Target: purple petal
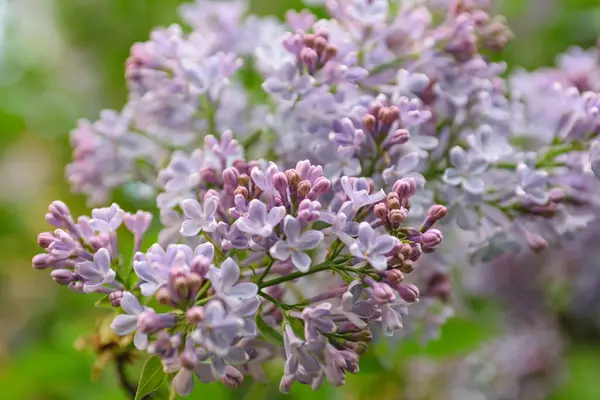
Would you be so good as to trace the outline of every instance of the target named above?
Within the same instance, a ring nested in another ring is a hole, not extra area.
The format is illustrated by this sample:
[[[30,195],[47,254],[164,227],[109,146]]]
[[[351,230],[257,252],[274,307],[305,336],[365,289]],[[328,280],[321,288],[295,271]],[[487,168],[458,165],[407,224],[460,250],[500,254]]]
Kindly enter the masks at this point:
[[[293,251],[291,252],[292,258],[292,262],[295,267],[302,272],[306,272],[309,270],[311,263],[311,259],[306,253],[299,251]]]
[[[264,223],[267,219],[267,213],[265,204],[258,200],[255,199],[250,202],[248,210],[248,216],[251,221],[255,222]]]
[[[94,254],[94,262],[99,272],[104,275],[108,273],[111,268],[111,258],[109,252],[106,248],[102,248]]]
[[[310,230],[302,234],[297,243],[296,242],[296,247],[301,250],[305,250],[312,249],[318,246],[319,243],[323,240],[324,236],[322,232],[314,230]]]
[[[111,324],[111,328],[119,335],[123,336],[128,334],[132,332],[136,329],[137,321],[137,316],[124,314],[116,316]]]
[[[202,219],[204,214],[201,206],[197,200],[193,199],[186,199],[181,202],[181,207],[186,217],[193,219]]]
[[[230,296],[239,298],[244,299],[252,298],[254,296],[258,293],[258,288],[256,284],[247,282],[243,282],[245,283],[240,283],[232,287],[227,293]]]
[[[468,161],[466,153],[460,146],[454,146],[450,151],[450,159],[453,166],[457,169],[461,171],[465,171],[468,166]]]
[[[271,247],[270,252],[271,256],[276,259],[282,261],[283,261],[287,260],[290,256],[290,251],[289,246],[286,242],[282,241],[278,241]]]
[[[361,244],[365,246],[370,247],[374,244],[376,237],[375,231],[368,222],[361,222],[359,226],[358,237]]]
[[[278,207],[273,207],[269,212],[267,220],[268,224],[274,227],[278,224],[279,224],[286,214],[286,210],[285,207],[281,206],[276,206]]]
[[[194,257],[201,255],[207,258],[212,261],[214,258],[214,247],[212,243],[207,242],[202,244],[198,245],[194,251]]]
[[[287,241],[291,244],[297,243],[300,236],[301,230],[301,225],[300,221],[289,215],[287,215],[284,220],[284,227],[283,229],[285,233]]]
[[[107,233],[111,231],[109,223],[105,221],[98,219],[94,219],[90,220],[89,225],[93,230],[100,232]]]
[[[375,241],[374,245],[371,249],[372,252],[376,254],[385,254],[391,251],[398,242],[398,239],[389,235],[382,235],[377,237]]]
[[[372,304],[365,301],[358,301],[352,308],[352,312],[363,318],[368,318],[372,316],[375,310],[373,305]]]
[[[201,228],[202,228],[200,223],[196,220],[191,219],[183,222],[180,230],[180,234],[183,236],[188,237],[195,236],[200,232]]]
[[[217,211],[219,204],[219,198],[215,196],[212,196],[204,200],[204,210],[206,215],[209,216],[213,216]]]
[[[173,389],[181,396],[188,396],[193,391],[194,387],[194,383],[193,372],[190,370],[182,367],[175,377],[172,382]],[[208,365],[206,364],[200,364],[203,365]]]
[[[220,275],[222,286],[221,288],[224,292],[233,287],[234,284],[239,280],[240,274],[239,268],[235,261],[230,258],[228,258],[221,264]]]
[[[124,292],[123,297],[121,301],[121,308],[127,313],[131,315],[137,315],[143,312],[144,308],[139,301],[134,295],[129,292]]]
[[[134,344],[136,348],[140,350],[144,350],[148,345],[148,335],[138,330],[135,334],[134,339]]]

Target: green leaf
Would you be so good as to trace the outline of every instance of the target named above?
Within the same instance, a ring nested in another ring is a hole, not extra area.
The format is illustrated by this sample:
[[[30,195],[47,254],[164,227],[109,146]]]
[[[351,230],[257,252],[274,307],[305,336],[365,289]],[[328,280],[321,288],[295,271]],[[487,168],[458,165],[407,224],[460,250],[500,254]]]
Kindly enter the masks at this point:
[[[256,320],[257,326],[265,340],[273,344],[280,346],[284,346],[284,342],[282,334],[264,321],[259,311],[257,314]]]
[[[163,371],[163,368],[160,357],[156,356],[151,356],[146,362],[143,368],[141,376],[138,385],[137,391],[135,396],[135,400],[140,400],[145,396],[156,392],[162,385],[166,377]]]
[[[108,295],[105,295],[97,301],[95,302],[95,306],[101,308],[113,308],[113,307]]]

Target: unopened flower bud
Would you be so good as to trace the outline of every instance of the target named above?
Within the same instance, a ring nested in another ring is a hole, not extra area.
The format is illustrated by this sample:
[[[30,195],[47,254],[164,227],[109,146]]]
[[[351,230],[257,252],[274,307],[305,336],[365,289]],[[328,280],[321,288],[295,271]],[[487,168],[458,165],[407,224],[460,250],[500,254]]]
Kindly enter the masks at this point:
[[[312,187],[310,182],[307,180],[306,180],[299,182],[297,190],[299,195],[303,196],[307,196],[310,191]]]
[[[555,203],[561,203],[565,200],[566,196],[566,193],[564,189],[556,187],[549,190],[548,193],[550,200]]]
[[[195,325],[201,322],[204,318],[204,310],[202,307],[198,306],[194,306],[189,309],[188,310],[185,315],[187,320],[190,324]]]
[[[318,54],[322,54],[327,46],[329,42],[324,38],[319,36],[315,38],[313,49],[314,48]]]
[[[281,172],[277,172],[273,177],[273,184],[276,189],[281,193],[286,193],[286,191],[288,187],[288,179],[285,173]]]
[[[364,129],[374,135],[377,131],[377,120],[374,115],[368,114],[362,118],[362,124]]]
[[[381,273],[382,278],[391,285],[395,285],[402,282],[404,279],[404,273],[398,269],[389,269],[382,272]]]
[[[239,173],[236,168],[229,167],[231,168],[226,168],[222,173],[222,178],[225,185],[226,186],[232,187],[236,187],[238,184]]]
[[[211,264],[211,260],[206,257],[202,255],[198,255],[192,259],[190,266],[190,271],[202,277],[206,277]]]
[[[250,177],[246,174],[240,174],[238,178],[238,185],[241,186],[247,187],[250,181]]]
[[[367,329],[356,332],[348,333],[349,334],[344,334],[343,338],[350,341],[359,342],[367,342],[367,343],[373,340],[373,335],[371,331]]]
[[[243,374],[239,370],[232,366],[228,365],[225,369],[225,375],[221,379],[222,383],[230,388],[236,388],[242,385],[244,381]]]
[[[153,311],[144,311],[138,316],[137,323],[137,329],[142,332],[148,334],[156,332],[162,329],[169,328],[175,325],[176,321],[176,316],[173,314],[157,314]]]
[[[344,347],[345,347],[350,350],[351,350],[360,355],[362,355],[367,351],[368,347],[367,343],[360,341],[356,342],[352,341],[345,341],[344,343]]]
[[[443,240],[443,236],[441,232],[437,229],[430,229],[422,234],[421,238],[423,245],[424,246],[428,248],[434,248],[439,245],[442,241]]]
[[[180,354],[179,359],[180,363],[182,367],[190,370],[194,370],[198,364],[199,361],[197,356],[194,351],[190,348],[187,348]]]
[[[330,190],[331,186],[331,181],[328,179],[324,177],[318,177],[315,181],[311,191],[313,191],[318,194],[322,194],[327,192]]]
[[[304,45],[311,48],[313,47],[315,39],[316,39],[316,35],[312,34],[305,34],[303,38]]]
[[[326,63],[336,57],[338,53],[338,49],[334,46],[328,45],[325,49],[322,54],[322,63]]]
[[[300,55],[300,59],[304,65],[306,65],[308,72],[312,74],[316,71],[318,60],[318,55],[316,51],[310,48],[306,47],[301,51]]]
[[[401,298],[405,301],[409,303],[413,303],[419,300],[419,289],[415,285],[406,283],[401,283],[395,287],[399,294]]]
[[[57,269],[52,271],[50,275],[54,282],[60,285],[67,285],[77,279],[77,275],[73,272],[69,270],[63,269]]]
[[[374,281],[372,278],[366,278],[365,281],[370,287],[367,291],[370,297],[377,303],[382,304],[394,301],[396,297],[392,289],[387,283],[379,282]]]
[[[280,383],[279,388],[280,392],[285,394],[289,393],[294,382],[294,375],[284,375],[281,380]]]
[[[406,218],[407,218],[408,214],[406,209],[391,209],[388,217],[391,224],[395,227],[399,227]]]
[[[534,233],[524,229],[524,233],[527,244],[530,249],[535,252],[538,253],[548,248],[548,244],[547,240],[540,235]]]
[[[55,219],[60,220],[66,220],[71,217],[70,211],[66,204],[64,202],[60,201],[54,201],[50,204],[49,208],[49,212]]]
[[[413,261],[409,259],[410,260],[403,260],[401,264],[397,267],[404,273],[411,273],[414,269],[414,263]]]
[[[54,241],[54,236],[49,232],[43,232],[38,235],[37,241],[39,246],[45,249],[49,247]]]
[[[219,184],[219,180],[217,178],[216,172],[214,168],[213,168],[203,167],[205,168],[201,168],[199,172],[200,176],[202,182],[210,183],[211,184],[217,185]]]
[[[388,212],[386,205],[383,203],[379,203],[374,206],[374,213],[376,217],[383,221],[387,221],[387,210]]]
[[[377,115],[377,119],[381,121],[382,123],[386,125],[390,125],[394,122],[393,118],[393,114],[389,108],[387,107],[382,107],[379,111]]]
[[[158,303],[165,305],[170,305],[174,302],[173,301],[172,297],[169,291],[166,287],[162,287],[157,290],[157,291],[155,295]]]
[[[234,196],[236,196],[241,195],[244,199],[248,199],[249,195],[248,189],[246,187],[242,186],[238,186],[235,190],[234,192]]]
[[[53,257],[46,253],[42,253],[37,255],[33,257],[32,262],[33,267],[37,269],[43,269],[47,268],[52,265],[56,261]]]
[[[404,178],[396,181],[393,186],[392,190],[398,194],[399,198],[404,199],[413,196],[416,192],[417,186],[416,181],[412,178]]]
[[[289,183],[291,187],[296,188],[300,182],[301,178],[300,174],[295,170],[294,169],[290,169],[285,172],[286,175]]]
[[[121,301],[123,297],[124,292],[122,290],[118,290],[109,294],[108,298],[110,302],[113,307],[120,307],[121,305]]]

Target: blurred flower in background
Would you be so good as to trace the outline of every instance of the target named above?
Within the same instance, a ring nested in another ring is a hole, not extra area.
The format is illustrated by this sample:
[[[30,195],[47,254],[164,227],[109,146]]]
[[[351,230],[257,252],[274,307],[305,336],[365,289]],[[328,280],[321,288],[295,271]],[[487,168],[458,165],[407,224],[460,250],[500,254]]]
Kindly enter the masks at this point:
[[[68,135],[78,117],[95,116],[101,108],[119,107],[125,102],[124,63],[132,43],[146,40],[152,26],[166,26],[178,19],[176,12],[181,0],[0,0],[0,201],[0,250],[4,256],[0,268],[0,378],[6,399],[125,399],[115,383],[117,376],[112,370],[96,370],[95,377],[105,384],[89,383],[93,359],[90,348],[100,351],[120,344],[99,325],[95,332],[89,328],[93,300],[61,291],[41,274],[35,274],[30,265],[31,255],[36,252],[35,234],[46,227],[41,216],[53,198],[67,200],[76,214],[85,209],[85,198],[71,195],[62,168],[70,159]],[[593,231],[578,235],[554,257],[531,254],[517,263],[510,256],[494,261],[493,268],[474,269],[465,290],[471,294],[467,317],[451,318],[443,328],[443,338],[423,346],[414,340],[383,342],[361,361],[361,375],[350,377],[345,389],[335,390],[329,386],[314,394],[305,388],[296,389],[288,396],[317,398],[444,399],[600,399],[595,377],[600,369],[600,325],[598,292],[600,273],[593,248],[599,234]],[[511,65],[531,69],[553,64],[555,56],[574,44],[585,48],[593,47],[600,32],[600,5],[595,1],[556,0],[492,2],[506,16],[517,39],[501,55]],[[276,388],[259,384],[249,384],[234,392],[210,384],[194,395],[224,398],[277,398]],[[286,9],[302,7],[298,0],[251,0],[253,13],[282,15]],[[143,208],[121,193],[116,198],[125,209]],[[438,294],[447,280],[442,277],[429,285]],[[574,287],[565,287],[566,277],[580,275]],[[74,345],[82,331],[89,331],[89,337],[78,342],[81,353]]]

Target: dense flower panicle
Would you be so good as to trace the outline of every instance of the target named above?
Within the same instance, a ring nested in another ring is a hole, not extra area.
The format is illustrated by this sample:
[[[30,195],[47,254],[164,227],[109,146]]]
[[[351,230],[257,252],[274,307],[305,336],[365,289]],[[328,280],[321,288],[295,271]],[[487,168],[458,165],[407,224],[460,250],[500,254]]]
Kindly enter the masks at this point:
[[[235,387],[263,361],[285,353],[285,368],[279,388],[286,393],[294,382],[319,387],[325,379],[334,386],[345,383],[345,372],[358,373],[358,360],[377,330],[389,336],[411,322],[411,307],[428,323],[430,337],[450,314],[451,288],[448,269],[469,254],[472,262],[487,262],[507,252],[516,252],[522,242],[537,252],[580,225],[596,204],[593,174],[600,175],[599,112],[600,69],[587,53],[573,50],[560,58],[557,70],[514,73],[502,79],[506,65],[488,61],[487,52],[501,50],[512,37],[502,18],[491,16],[481,1],[453,1],[428,7],[408,2],[392,4],[386,0],[333,0],[324,2],[332,18],[318,20],[310,11],[288,12],[284,21],[247,15],[247,2],[198,0],[181,8],[182,19],[193,28],[189,34],[179,25],[153,30],[149,41],[133,45],[125,73],[131,96],[121,112],[103,110],[97,122],[82,121],[70,136],[75,153],[66,173],[74,191],[86,194],[90,203],[107,203],[114,189],[134,185],[136,194],[155,199],[160,212],[161,230],[155,244],[142,249],[143,238],[149,233],[153,215],[146,212],[127,213],[115,204],[74,220],[65,203],[53,202],[45,219],[57,229],[37,236],[43,252],[32,259],[36,269],[50,269],[53,281],[81,293],[101,292],[118,313],[111,326],[120,336],[135,332],[134,346],[160,356],[177,394],[191,394],[196,379]],[[119,252],[118,229],[130,232],[135,252],[129,264]],[[448,252],[442,243],[444,232],[454,232],[460,251]],[[425,258],[434,268],[421,269],[419,260]],[[171,311],[156,314],[155,302]],[[440,314],[428,314],[439,304]],[[439,258],[427,255],[441,249]]]

